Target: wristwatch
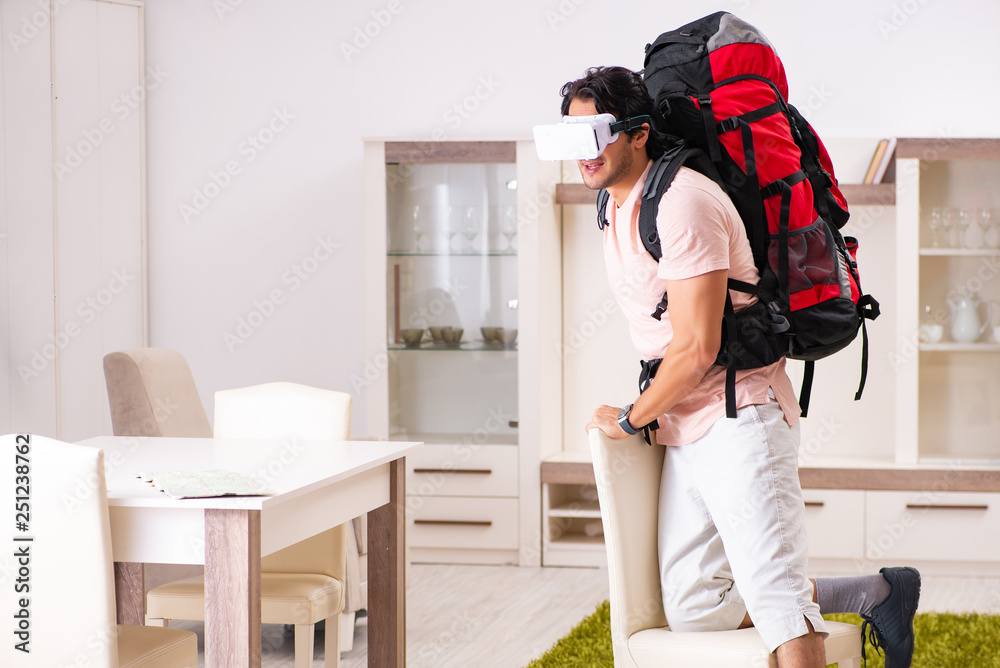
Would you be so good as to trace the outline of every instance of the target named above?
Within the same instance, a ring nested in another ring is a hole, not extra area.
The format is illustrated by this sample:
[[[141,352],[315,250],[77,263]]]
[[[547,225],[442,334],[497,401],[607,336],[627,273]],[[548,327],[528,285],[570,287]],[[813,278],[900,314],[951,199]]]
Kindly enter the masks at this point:
[[[634,404],[630,404],[620,410],[617,420],[620,427],[629,435],[634,435],[638,433],[638,430],[634,429],[629,422],[628,419],[629,414]]]

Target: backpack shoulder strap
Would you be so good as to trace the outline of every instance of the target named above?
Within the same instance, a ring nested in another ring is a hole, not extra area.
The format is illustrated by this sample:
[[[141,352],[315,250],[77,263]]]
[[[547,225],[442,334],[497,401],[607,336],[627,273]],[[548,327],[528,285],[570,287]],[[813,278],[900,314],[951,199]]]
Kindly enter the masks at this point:
[[[607,225],[606,210],[608,201],[610,196],[607,190],[602,188],[598,193],[597,200],[597,208],[598,226],[602,232]]]
[[[680,168],[691,158],[697,154],[701,154],[700,150],[686,147],[682,141],[678,141],[653,163],[648,174],[641,197],[638,224],[640,237],[647,251],[658,263],[662,255],[656,223],[659,204]]]

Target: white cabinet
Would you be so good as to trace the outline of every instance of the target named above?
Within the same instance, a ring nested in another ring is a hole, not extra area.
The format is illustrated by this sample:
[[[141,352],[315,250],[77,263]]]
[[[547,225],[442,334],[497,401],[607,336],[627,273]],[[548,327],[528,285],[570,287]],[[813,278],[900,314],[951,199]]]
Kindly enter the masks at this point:
[[[73,441],[112,432],[102,367],[103,356],[110,351],[146,344],[145,197],[143,10],[140,2],[87,0],[55,4],[51,16],[32,0],[5,0],[0,7],[5,33],[0,72],[4,158],[0,181],[5,194],[0,212],[0,296],[8,316],[2,331],[5,354],[0,365],[8,381],[0,391],[0,426],[6,431],[31,431]]]
[[[862,558],[865,534],[865,492],[860,490],[827,490],[803,489],[803,496],[807,530],[809,538],[809,557],[816,558],[856,559]]]
[[[560,443],[562,378],[559,354],[560,286],[559,225],[554,216],[553,193],[559,166],[538,162],[531,142],[505,141],[459,142],[373,141],[365,144],[366,276],[368,356],[365,378],[356,389],[367,391],[369,433],[380,438],[423,441],[429,446],[408,465],[409,544],[413,561],[538,564],[541,538],[539,460]]]
[[[1000,460],[1000,345],[991,327],[1000,323],[1000,230],[994,227],[985,232],[976,225],[975,214],[985,208],[1000,216],[996,185],[1000,182],[1000,139],[932,140],[900,140],[897,149],[897,264],[899,288],[897,295],[897,344],[893,359],[896,370],[896,460],[904,464],[948,459],[994,467]],[[976,314],[974,304],[963,316],[948,305],[964,299],[984,302]],[[941,340],[920,336],[921,325],[939,325]],[[949,229],[931,229],[934,210],[940,212]],[[968,327],[980,326],[966,338],[958,329],[964,321]]]
[[[1000,542],[997,537],[1000,526],[1000,493],[871,491],[867,494],[867,508],[865,516],[865,558],[894,564],[911,560],[994,562],[1000,560]]]

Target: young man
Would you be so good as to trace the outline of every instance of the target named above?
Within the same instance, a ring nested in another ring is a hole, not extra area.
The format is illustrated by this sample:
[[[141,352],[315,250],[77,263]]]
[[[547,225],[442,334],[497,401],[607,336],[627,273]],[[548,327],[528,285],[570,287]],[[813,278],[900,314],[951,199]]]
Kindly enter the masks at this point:
[[[653,159],[662,153],[658,137],[647,123],[616,135],[597,158],[578,162],[586,186],[609,191],[603,247],[609,281],[628,322],[633,343],[644,360],[663,359],[653,381],[630,407],[597,407],[587,428],[599,428],[612,438],[623,438],[652,422],[654,442],[666,448],[659,497],[659,561],[664,610],[673,630],[726,630],[755,625],[781,666],[823,667],[825,627],[820,613],[851,612],[862,614],[873,627],[889,668],[909,667],[913,649],[912,621],[919,595],[919,574],[912,568],[886,568],[879,575],[811,581],[807,577],[807,543],[797,465],[799,406],[782,360],[770,366],[736,373],[737,418],[725,417],[725,369],[714,365],[720,346],[728,277],[755,284],[759,281],[742,221],[725,192],[709,178],[682,166],[660,204],[656,221],[663,255],[658,264],[647,252],[638,236],[639,199]],[[591,68],[583,78],[562,87],[562,115],[586,116],[610,112],[618,121],[653,114],[653,104],[639,75],[624,68]],[[753,303],[754,297],[734,290],[729,294],[737,311]],[[669,296],[668,310],[659,321],[651,316],[665,293]]]

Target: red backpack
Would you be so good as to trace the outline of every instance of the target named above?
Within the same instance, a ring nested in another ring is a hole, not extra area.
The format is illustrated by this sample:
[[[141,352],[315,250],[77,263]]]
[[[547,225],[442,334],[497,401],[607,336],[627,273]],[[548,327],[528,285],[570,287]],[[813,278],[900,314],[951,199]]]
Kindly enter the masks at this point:
[[[861,397],[867,374],[867,334],[864,321],[879,316],[878,302],[861,291],[856,259],[857,241],[838,232],[848,219],[847,202],[838,188],[828,153],[810,125],[787,100],[787,84],[783,66],[767,39],[755,28],[727,12],[718,12],[662,35],[646,48],[643,77],[654,103],[653,126],[668,137],[668,151],[651,168],[640,207],[639,232],[648,251],[659,261],[660,252],[655,220],[659,202],[681,164],[689,166],[714,179],[728,193],[744,223],[761,282],[756,286],[731,280],[729,288],[758,295],[758,305],[734,314],[728,295],[722,348],[716,363],[727,367],[727,415],[735,417],[735,370],[763,366],[783,356],[806,361],[800,404],[806,416],[815,361],[845,348],[862,331],[863,341],[861,381],[855,399]],[[607,193],[599,196],[599,217],[602,226]],[[658,319],[667,306],[666,294],[653,316]]]

